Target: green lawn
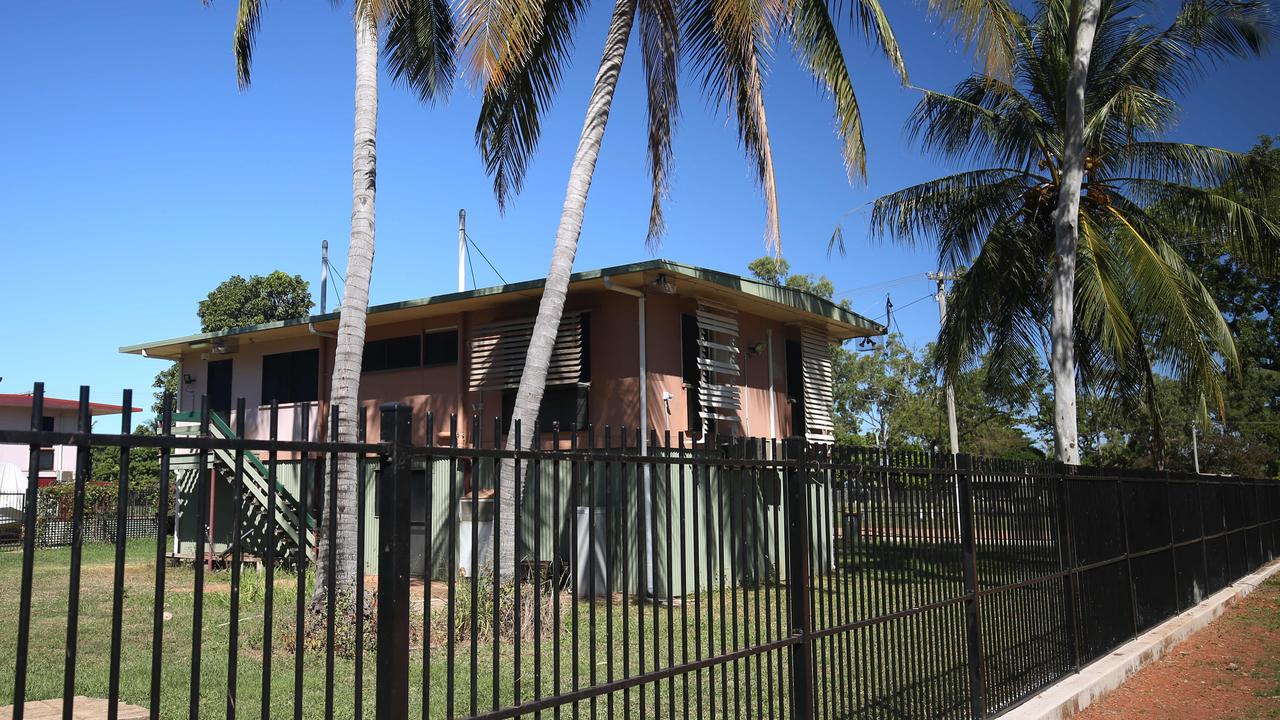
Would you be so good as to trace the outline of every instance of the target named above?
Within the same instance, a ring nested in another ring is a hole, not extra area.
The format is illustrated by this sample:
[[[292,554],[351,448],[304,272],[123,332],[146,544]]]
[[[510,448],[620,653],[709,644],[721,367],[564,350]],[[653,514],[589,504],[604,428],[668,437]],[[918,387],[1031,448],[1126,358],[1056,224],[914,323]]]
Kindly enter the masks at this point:
[[[524,587],[520,650],[509,635],[498,642],[498,706],[512,705],[518,665],[522,700],[654,670],[778,639],[784,635],[786,587],[770,586],[689,597],[682,605],[664,606],[561,600],[557,627],[554,603],[544,596],[536,634],[528,584]],[[835,716],[847,716],[850,705],[874,708],[860,717],[894,716],[900,708],[949,707],[965,687],[962,616],[957,605],[945,609],[867,627],[822,641],[817,648],[817,699]],[[783,650],[597,698],[597,714],[612,717],[785,715],[788,651]],[[943,599],[939,570],[897,548],[856,561],[860,571],[827,574],[814,589],[816,628]],[[27,697],[34,700],[62,696],[70,551],[63,549],[37,551]],[[87,544],[84,549],[75,694],[106,697],[108,684],[113,547]],[[133,541],[127,546],[121,696],[125,702],[149,705],[155,541]],[[438,606],[430,618],[429,718],[449,717],[449,677],[453,677],[453,715],[470,716],[472,651],[469,582],[460,580],[454,618],[453,673],[449,673],[448,609]],[[193,568],[169,567],[163,607],[172,617],[164,623],[161,705],[163,717],[187,717],[192,647]],[[230,604],[229,571],[207,573],[201,637],[200,713],[207,717],[223,717],[226,710]],[[260,715],[265,581],[258,571],[246,569],[241,594],[237,708],[241,718]],[[294,706],[296,575],[276,571],[270,709],[273,716],[290,717]],[[11,703],[21,553],[0,553],[0,582],[13,590],[0,598],[0,706]],[[477,713],[494,705],[492,608],[480,600],[475,648]],[[325,685],[323,631],[304,644],[302,704],[305,717],[323,717]],[[348,637],[335,664],[335,716],[351,717],[355,697],[353,642]],[[423,622],[419,614],[411,625],[411,716],[422,717]],[[364,700],[366,713],[373,712],[376,638],[371,624],[366,642]],[[1025,646],[1007,660],[1024,663]],[[996,642],[991,661],[1006,659]],[[589,700],[578,707],[584,717],[592,710]]]
[[[595,624],[591,624],[592,603],[563,601],[559,619],[562,632],[554,634],[554,605],[545,599],[540,639],[535,643],[528,599],[520,651],[523,702],[533,698],[538,684],[543,695],[573,688],[575,672],[580,686],[598,682],[633,674],[684,660],[686,636],[689,657],[720,650],[722,639],[729,651],[765,636],[750,613],[740,614],[735,628],[706,627],[709,602],[719,623],[719,596],[704,596],[682,608],[657,607],[658,648],[654,647],[655,606],[595,603]],[[70,551],[38,550],[35,570],[27,699],[54,698],[62,695]],[[106,697],[109,672],[113,547],[87,544],[83,552],[79,637],[76,658],[76,695]],[[149,705],[154,583],[154,541],[133,541],[127,546],[121,693],[124,702]],[[168,568],[163,608],[172,616],[164,623],[161,704],[163,717],[187,717],[190,684],[194,573],[190,566]],[[229,571],[206,573],[203,631],[201,635],[200,713],[210,717],[223,717],[226,708],[230,605]],[[246,570],[241,588],[238,706],[240,716],[257,716],[261,709],[264,579],[258,571]],[[277,570],[274,603],[271,715],[290,716],[294,704],[296,575]],[[0,553],[0,582],[14,590],[0,599],[0,706],[12,702],[21,553]],[[468,583],[460,581],[455,621],[453,690],[455,715],[470,715],[472,651]],[[722,672],[711,685],[704,670],[702,684],[733,702],[736,690],[742,711],[768,700],[757,682],[760,674],[780,672],[782,652],[769,657]],[[430,718],[447,718],[449,680],[448,611],[436,607],[431,623]],[[325,684],[325,656],[321,631],[303,646],[303,708],[305,717],[323,717]],[[678,680],[649,685],[643,694],[637,688],[597,700],[601,713],[611,705],[620,717],[626,706],[652,714],[655,701],[681,707],[687,688]],[[475,649],[477,712],[493,705],[493,646],[489,642],[492,611],[481,605]],[[336,658],[334,692],[337,717],[351,716],[354,703],[354,661],[350,656]],[[416,617],[412,628],[410,668],[412,715],[422,715],[422,617]],[[508,637],[499,643],[499,697],[503,706],[512,702],[516,665],[515,644]],[[370,626],[366,644],[364,702],[367,713],[373,709],[376,634]],[[763,592],[725,593],[726,608],[760,605],[763,614]],[[668,625],[686,619],[688,634],[678,628],[668,645]],[[692,709],[699,684],[691,681],[688,689]],[[689,616],[700,608],[701,623]],[[769,589],[771,607],[778,590]],[[575,610],[579,636],[574,641]],[[612,615],[613,635],[607,635]]]

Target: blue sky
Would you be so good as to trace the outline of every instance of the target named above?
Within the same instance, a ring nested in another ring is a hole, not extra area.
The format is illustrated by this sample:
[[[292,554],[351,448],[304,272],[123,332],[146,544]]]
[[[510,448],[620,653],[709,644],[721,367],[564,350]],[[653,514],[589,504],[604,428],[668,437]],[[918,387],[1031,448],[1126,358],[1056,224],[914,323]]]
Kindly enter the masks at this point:
[[[116,353],[119,346],[198,331],[195,303],[226,276],[284,270],[317,281],[319,242],[328,238],[337,267],[343,268],[349,227],[353,67],[350,10],[315,0],[269,3],[262,28],[249,92],[236,87],[231,47],[234,1],[140,0],[126,3],[18,3],[0,21],[0,56],[6,99],[0,130],[9,141],[0,178],[0,378],[0,392],[23,392],[42,379],[51,393],[74,398],[78,384],[92,384],[94,400],[112,401],[128,386],[145,399],[159,362]],[[580,30],[575,64],[566,76],[522,195],[500,216],[472,139],[478,98],[464,83],[442,107],[423,107],[401,87],[383,82],[379,126],[377,251],[372,294],[375,303],[434,294],[454,288],[457,209],[467,208],[470,233],[509,281],[543,276],[610,6],[597,2]],[[844,43],[864,113],[869,179],[853,187],[845,180],[829,110],[810,80],[781,51],[770,76],[767,96],[780,192],[784,256],[796,271],[827,274],[859,312],[880,316],[887,290],[901,311],[896,320],[911,343],[924,344],[937,332],[937,309],[930,299],[905,306],[931,293],[932,253],[866,241],[866,207],[874,197],[947,171],[908,143],[901,126],[917,98],[858,37],[848,34]],[[700,97],[696,83],[685,82],[666,241],[654,254],[644,247],[648,205],[640,60],[634,47],[624,70],[590,198],[576,267],[583,270],[658,256],[737,273],[763,252],[761,204],[729,123]],[[1244,151],[1260,133],[1279,133],[1280,100],[1274,90],[1280,62],[1275,56],[1232,65],[1190,93],[1175,138]],[[970,70],[970,58],[917,4],[885,0],[915,85],[945,90]],[[837,221],[845,225],[848,256],[827,258],[826,241]],[[498,278],[477,260],[478,284],[495,284]]]

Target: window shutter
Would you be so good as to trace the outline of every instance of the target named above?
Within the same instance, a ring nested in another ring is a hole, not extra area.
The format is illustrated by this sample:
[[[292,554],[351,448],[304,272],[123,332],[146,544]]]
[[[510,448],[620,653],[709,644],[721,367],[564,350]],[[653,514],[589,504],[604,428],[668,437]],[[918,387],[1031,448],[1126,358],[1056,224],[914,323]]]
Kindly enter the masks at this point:
[[[477,327],[472,331],[469,385],[471,390],[518,388],[533,330],[534,317],[518,320],[498,322]],[[582,312],[568,312],[563,314],[554,345],[546,382],[548,386],[582,382],[586,353]]]
[[[804,408],[806,439],[816,442],[834,443],[834,428],[830,413],[833,406],[832,375],[829,341],[825,331],[806,327],[801,329],[801,360],[804,397]]]
[[[738,329],[736,310],[731,307],[700,301],[696,316],[699,331],[697,364],[703,380],[698,386],[699,400],[704,421],[709,419],[738,422],[738,412],[741,406],[739,381],[740,371],[738,364],[739,351],[737,347]]]

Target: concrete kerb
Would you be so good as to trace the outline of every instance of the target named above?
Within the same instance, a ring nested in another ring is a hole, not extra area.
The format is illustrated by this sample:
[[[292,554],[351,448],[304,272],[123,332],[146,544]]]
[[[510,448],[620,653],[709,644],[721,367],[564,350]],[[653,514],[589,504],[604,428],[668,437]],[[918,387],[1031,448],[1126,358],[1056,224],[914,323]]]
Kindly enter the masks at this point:
[[[1280,570],[1280,559],[1248,575],[1191,608],[1135,638],[1104,657],[1086,666],[1079,672],[1046,689],[1002,716],[1002,720],[1064,720],[1073,716],[1120,686],[1141,669],[1155,661],[1179,643],[1206,626]]]

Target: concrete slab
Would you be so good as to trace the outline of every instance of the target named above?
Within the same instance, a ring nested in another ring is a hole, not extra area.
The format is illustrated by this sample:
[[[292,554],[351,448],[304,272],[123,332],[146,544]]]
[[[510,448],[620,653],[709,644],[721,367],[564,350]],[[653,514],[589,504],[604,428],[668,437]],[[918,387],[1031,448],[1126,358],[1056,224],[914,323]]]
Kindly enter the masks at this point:
[[[1079,673],[1066,678],[1001,716],[1009,720],[1064,720],[1073,716],[1122,684],[1139,670],[1158,659],[1175,646],[1223,614],[1228,607],[1257,588],[1260,584],[1280,571],[1279,559],[1232,584],[1193,607],[1148,631],[1118,648],[1110,654],[1082,668]]]

